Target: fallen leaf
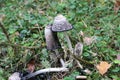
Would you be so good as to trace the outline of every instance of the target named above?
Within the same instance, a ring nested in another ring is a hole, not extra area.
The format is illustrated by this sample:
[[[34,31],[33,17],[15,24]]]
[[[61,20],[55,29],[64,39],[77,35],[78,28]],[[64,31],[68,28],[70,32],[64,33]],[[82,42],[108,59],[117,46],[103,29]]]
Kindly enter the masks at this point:
[[[32,73],[35,69],[35,61],[36,60],[32,59],[28,62],[27,67],[27,69],[29,73]]]
[[[15,36],[19,36],[21,34],[18,32],[19,31],[15,32]]]
[[[90,45],[92,42],[92,38],[88,37],[84,37],[83,40],[86,45]]]
[[[120,0],[115,0],[114,4],[114,8],[115,14],[117,14],[119,9],[120,9]]]
[[[45,14],[45,12],[41,10],[39,10],[39,14]]]
[[[106,73],[111,66],[111,64],[107,64],[109,63],[105,61],[101,61],[100,64],[96,65],[96,67],[99,71],[100,74],[103,75]]]
[[[94,41],[95,43],[96,37],[92,36],[94,37],[84,37],[83,40],[86,45],[91,45]]]
[[[83,31],[80,31],[80,36],[84,37],[84,35]]]

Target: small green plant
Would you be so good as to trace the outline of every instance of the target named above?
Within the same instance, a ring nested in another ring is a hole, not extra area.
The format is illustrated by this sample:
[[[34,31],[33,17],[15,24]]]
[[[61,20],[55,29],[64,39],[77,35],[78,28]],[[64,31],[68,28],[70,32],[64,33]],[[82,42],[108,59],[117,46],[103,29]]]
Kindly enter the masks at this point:
[[[79,75],[79,72],[75,71],[73,71],[70,75],[64,78],[64,80],[75,80],[75,77]]]

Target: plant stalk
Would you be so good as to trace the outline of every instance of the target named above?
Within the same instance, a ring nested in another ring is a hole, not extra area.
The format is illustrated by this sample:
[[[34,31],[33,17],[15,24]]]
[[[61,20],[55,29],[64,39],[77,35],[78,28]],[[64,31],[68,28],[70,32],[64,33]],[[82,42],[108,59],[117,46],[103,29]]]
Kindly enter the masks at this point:
[[[60,62],[62,66],[62,67],[66,67],[65,64],[64,60],[61,58],[60,57]],[[59,56],[59,53],[57,49],[55,50],[54,50],[57,56],[58,54]]]
[[[66,32],[64,32],[66,40],[67,41],[70,52],[73,54],[73,51],[72,44],[69,37]]]

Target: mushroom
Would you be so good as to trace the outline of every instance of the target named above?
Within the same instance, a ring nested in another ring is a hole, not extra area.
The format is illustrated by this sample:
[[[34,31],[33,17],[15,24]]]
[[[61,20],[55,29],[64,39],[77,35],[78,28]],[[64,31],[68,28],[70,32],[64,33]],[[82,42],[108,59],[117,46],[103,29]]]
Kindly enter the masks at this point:
[[[50,50],[55,51],[56,55],[60,54],[59,53],[57,49],[60,48],[61,48],[61,46],[57,36],[57,33],[52,31],[51,28],[53,26],[49,25],[45,27],[45,36],[47,49]],[[65,64],[62,58],[60,58],[60,61],[62,65],[62,67],[65,67]]]
[[[58,39],[57,34],[56,32],[51,31],[51,27],[53,26],[49,25],[45,27],[45,33],[46,45],[48,50],[54,50],[61,47],[60,43]]]
[[[63,32],[67,41],[68,45],[69,48],[72,53],[73,53],[73,50],[71,42],[68,35],[67,35],[66,31],[70,30],[74,27],[67,21],[66,17],[65,17],[62,15],[57,15],[54,20],[52,28],[53,33],[54,32]]]
[[[83,50],[83,44],[80,42],[78,42],[75,46],[74,55],[76,56],[80,56],[82,54]],[[77,63],[80,68],[83,69],[83,67],[77,59],[76,61]]]
[[[75,46],[75,55],[78,56],[82,55],[83,49],[83,44],[80,42],[78,42]]]

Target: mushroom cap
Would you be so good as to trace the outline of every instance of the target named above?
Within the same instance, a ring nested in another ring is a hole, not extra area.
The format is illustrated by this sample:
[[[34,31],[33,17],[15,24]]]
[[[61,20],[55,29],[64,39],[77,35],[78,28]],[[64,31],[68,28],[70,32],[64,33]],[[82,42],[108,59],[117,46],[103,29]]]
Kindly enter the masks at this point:
[[[60,32],[70,30],[74,27],[65,19],[67,18],[62,15],[59,15],[55,17],[52,28],[52,31],[56,32]]]

